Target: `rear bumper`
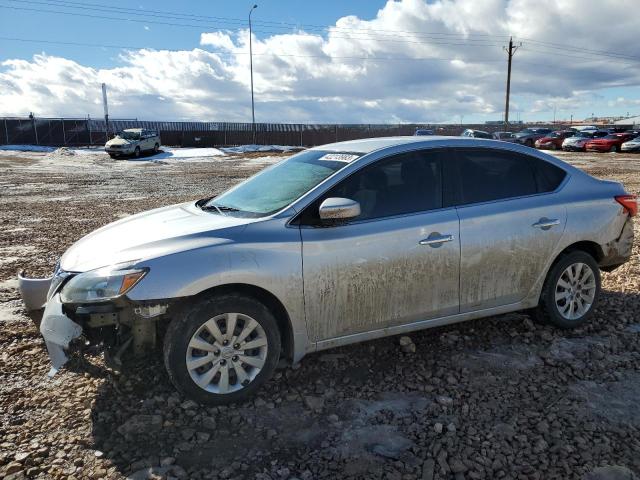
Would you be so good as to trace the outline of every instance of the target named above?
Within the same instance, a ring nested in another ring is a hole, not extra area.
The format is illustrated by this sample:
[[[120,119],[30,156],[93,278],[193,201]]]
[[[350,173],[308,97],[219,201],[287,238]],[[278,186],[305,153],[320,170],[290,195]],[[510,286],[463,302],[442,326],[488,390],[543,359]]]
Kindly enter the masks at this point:
[[[600,268],[605,271],[611,271],[625,263],[631,258],[634,235],[633,220],[630,216],[625,223],[618,238],[602,246],[604,256],[599,263]]]

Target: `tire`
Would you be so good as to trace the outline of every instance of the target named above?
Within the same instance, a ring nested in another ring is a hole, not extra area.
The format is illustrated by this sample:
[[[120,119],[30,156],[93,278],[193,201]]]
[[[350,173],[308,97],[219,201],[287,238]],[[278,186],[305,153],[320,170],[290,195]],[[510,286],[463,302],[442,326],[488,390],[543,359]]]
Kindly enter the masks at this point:
[[[619,151],[619,147],[616,145],[612,145],[609,151],[609,152],[614,153],[618,153]]]
[[[556,150],[559,148],[555,145],[557,144],[552,143],[550,149],[555,151]]]
[[[532,148],[534,147],[534,143],[533,140],[529,139],[525,141],[525,146],[531,147]]]
[[[593,257],[584,251],[574,251],[569,253],[562,255],[549,271],[542,290],[539,304],[535,311],[536,320],[542,323],[547,323],[563,329],[574,328],[582,325],[587,322],[592,315],[600,295],[601,284],[599,267]],[[569,271],[576,276],[576,280],[570,280]],[[591,271],[590,276],[585,267]],[[555,299],[558,293],[558,300]]]
[[[109,156],[113,159],[117,158],[117,155],[113,154],[109,154]]]
[[[136,146],[133,154],[135,158],[139,158],[140,156],[141,151],[139,146]]]
[[[187,307],[170,322],[164,340],[164,363],[171,381],[179,392],[201,404],[220,405],[243,401],[252,396],[272,375],[278,363],[280,354],[281,340],[276,320],[273,315],[263,304],[247,296],[232,294],[225,294],[203,300]],[[241,342],[241,346],[251,343],[258,346],[248,351],[237,348],[232,339],[246,334],[246,329],[250,332]],[[236,316],[234,335],[228,339],[226,329]],[[190,370],[187,364],[188,358],[194,365]],[[195,348],[193,344],[203,346],[207,350]],[[198,385],[197,380],[201,381],[203,386]],[[206,357],[211,361],[204,363]],[[251,364],[242,361],[250,360]]]
[[[153,153],[156,154],[157,154],[159,149],[159,145],[160,144],[156,143],[153,148]]]

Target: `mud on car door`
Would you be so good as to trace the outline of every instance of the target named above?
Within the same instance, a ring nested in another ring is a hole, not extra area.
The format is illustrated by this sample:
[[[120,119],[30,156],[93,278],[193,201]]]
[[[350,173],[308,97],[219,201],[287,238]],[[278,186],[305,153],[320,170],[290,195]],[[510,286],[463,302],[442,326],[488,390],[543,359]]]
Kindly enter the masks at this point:
[[[442,151],[425,150],[398,155],[378,161],[352,174],[308,207],[308,214],[302,216],[301,228],[305,306],[308,326],[312,340],[317,341],[458,313],[459,307],[459,222],[455,208],[442,209]],[[360,202],[362,214],[354,220],[338,225],[322,225],[314,215],[322,199],[331,197],[349,198]]]
[[[460,282],[460,313],[515,303],[523,299],[532,289],[537,279],[541,276],[565,228],[567,215],[566,208],[559,196],[549,193],[558,187],[565,175],[564,171],[539,159],[520,154],[478,148],[474,149],[456,149],[455,161],[447,163],[446,174],[453,182],[448,203],[457,205],[460,222],[461,273]]]

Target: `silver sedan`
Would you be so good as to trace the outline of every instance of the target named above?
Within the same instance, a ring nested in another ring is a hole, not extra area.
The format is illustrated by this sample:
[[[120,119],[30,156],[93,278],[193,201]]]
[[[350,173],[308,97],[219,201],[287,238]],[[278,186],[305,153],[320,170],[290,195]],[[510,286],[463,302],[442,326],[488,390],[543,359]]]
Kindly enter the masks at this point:
[[[272,374],[280,361],[297,362],[308,353],[351,343],[520,310],[563,329],[582,325],[592,313],[600,295],[600,270],[610,271],[630,259],[637,200],[618,183],[598,180],[550,155],[518,145],[498,141],[430,136],[369,139],[315,147],[284,160],[218,196],[137,214],[106,226],[77,241],[62,257],[52,279],[19,279],[26,308],[36,311],[44,308],[40,329],[50,353],[54,375],[77,344],[103,343],[110,364],[120,368],[125,350],[138,354],[162,341],[167,374],[178,390],[197,401],[212,404],[240,401],[254,393]]]

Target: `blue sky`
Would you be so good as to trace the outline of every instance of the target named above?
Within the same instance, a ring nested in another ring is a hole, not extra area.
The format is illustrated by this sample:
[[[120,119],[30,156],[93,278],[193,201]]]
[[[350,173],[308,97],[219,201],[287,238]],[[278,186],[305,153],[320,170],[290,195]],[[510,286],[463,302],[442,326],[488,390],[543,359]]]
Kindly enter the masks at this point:
[[[1,5],[15,8],[0,8],[0,37],[53,39],[57,41],[108,44],[176,50],[190,49],[199,44],[200,33],[206,29],[160,25],[149,22],[142,24],[137,22],[150,10],[227,18],[247,21],[248,11],[254,3],[228,0],[191,0],[184,2],[157,0],[152,2],[126,1],[100,2],[96,0],[86,0],[86,3],[102,4],[115,12],[120,7],[140,10],[140,17],[130,16],[135,22],[120,21],[55,14],[41,10],[60,10],[82,13],[82,10],[64,9],[48,4],[40,4],[2,0]],[[350,15],[373,17],[385,1],[363,0],[344,1],[336,0],[327,0],[308,2],[289,0],[261,0],[251,17],[256,21],[267,21],[297,24],[331,25],[340,17]],[[28,59],[43,50],[50,54],[73,59],[85,65],[96,67],[108,67],[118,64],[117,50],[9,41],[0,39],[0,61],[12,58]],[[221,28],[240,27],[240,23],[211,20],[201,25]],[[258,26],[254,29],[258,38],[269,34],[270,29]],[[95,12],[96,15],[112,16],[107,12]],[[149,19],[172,23],[164,19]],[[25,7],[31,10],[18,10]]]
[[[636,46],[640,13],[635,0],[407,0],[374,1],[370,0],[306,2],[287,0],[263,0],[253,14],[256,109],[257,121],[349,123],[442,122],[481,122],[503,118],[506,57],[502,49],[511,34],[522,44],[514,59],[511,119],[542,120],[575,118],[633,114],[640,115],[640,58]],[[41,116],[100,116],[100,83],[108,83],[112,117],[225,121],[246,121],[250,113],[247,17],[252,2],[208,0],[138,2],[85,0],[0,0],[0,37],[53,41],[49,44],[0,39],[0,115],[26,115],[30,110]],[[616,20],[615,28],[601,21],[602,11],[615,10],[628,12]],[[128,49],[63,45],[56,42],[120,45]],[[191,16],[178,19],[167,11]],[[164,23],[187,23],[190,27],[168,25]]]

